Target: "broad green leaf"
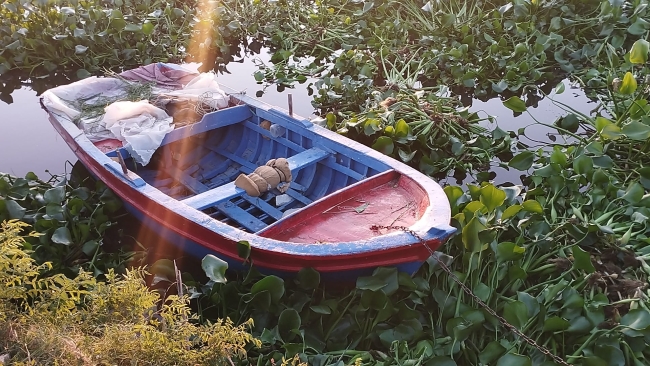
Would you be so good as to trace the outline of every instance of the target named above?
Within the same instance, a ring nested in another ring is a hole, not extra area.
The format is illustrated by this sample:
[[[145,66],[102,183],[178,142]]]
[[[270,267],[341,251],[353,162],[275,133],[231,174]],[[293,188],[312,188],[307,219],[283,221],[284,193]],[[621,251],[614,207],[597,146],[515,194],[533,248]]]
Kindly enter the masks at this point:
[[[549,332],[554,332],[563,331],[568,329],[570,325],[569,321],[566,320],[557,316],[553,316],[545,320],[543,328],[544,331]]]
[[[386,155],[391,155],[394,149],[394,145],[393,141],[390,137],[386,136],[380,136],[372,146],[372,148],[381,152]]]
[[[592,273],[596,271],[593,264],[591,261],[590,254],[586,252],[576,245],[572,246],[572,253],[574,258],[574,262],[573,266],[575,269],[579,269],[583,270],[588,273]]]
[[[174,263],[172,260],[166,259],[161,259],[152,264],[149,268],[149,272],[155,275],[166,278],[167,280],[171,280],[176,277]]]
[[[481,188],[480,201],[487,207],[488,211],[492,211],[503,204],[505,200],[506,196],[505,192],[497,188],[491,184],[488,184]]]
[[[473,217],[469,222],[462,230],[462,241],[466,249],[472,252],[477,252],[481,251],[482,243],[479,237],[480,232],[486,229],[486,226],[479,221],[477,217]]]
[[[309,289],[313,289],[317,288],[320,283],[320,273],[312,268],[302,268],[298,273],[296,278],[298,283],[302,288]]]
[[[72,240],[70,230],[66,227],[59,227],[53,233],[51,238],[52,242],[59,244],[68,245],[72,244]]]
[[[643,187],[637,182],[633,182],[627,188],[625,193],[622,198],[628,202],[634,204],[638,203],[643,198],[645,191]]]
[[[586,155],[582,154],[576,158],[573,162],[573,167],[574,171],[578,174],[582,174],[587,176],[591,176],[590,175],[593,170],[593,159]]]
[[[534,200],[528,200],[524,202],[523,202],[522,206],[525,211],[541,214],[543,213],[543,209],[541,205],[538,201]]]
[[[563,168],[566,166],[568,159],[565,153],[557,146],[555,146],[551,154],[550,159],[551,162],[558,165]]]
[[[225,277],[226,270],[228,269],[228,263],[217,257],[211,254],[207,254],[202,260],[202,268],[206,274],[209,279],[217,283],[226,283],[227,281]]]
[[[647,62],[650,44],[647,40],[643,39],[638,39],[633,45],[631,49],[629,59],[631,63],[636,64],[643,64]]]
[[[536,298],[525,292],[517,292],[517,299],[526,305],[528,312],[528,317],[531,318],[535,317],[540,311],[540,303]]]
[[[91,241],[87,241],[82,247],[82,250],[87,256],[92,257],[96,251],[99,246],[99,245],[98,241],[94,240],[89,240]]]
[[[497,361],[496,366],[532,366],[532,363],[529,357],[513,353],[509,353],[504,355]]]
[[[456,186],[449,185],[444,188],[444,191],[447,196],[449,201],[452,206],[452,207],[456,206],[458,199],[464,195],[463,191],[460,187]]]
[[[49,189],[44,193],[43,197],[46,203],[50,203],[61,204],[65,197],[65,187],[60,186],[53,188]]]
[[[529,318],[527,314],[528,312],[526,305],[520,301],[513,301],[505,303],[503,310],[503,316],[507,322],[520,329],[525,325]]]
[[[400,138],[404,138],[408,136],[410,132],[410,128],[406,121],[403,119],[399,119],[395,124],[395,136],[399,137]]]
[[[237,246],[238,256],[243,259],[246,260],[250,257],[251,249],[250,243],[248,241],[242,240],[237,243]]]
[[[401,160],[406,163],[410,162],[416,154],[418,152],[415,150],[410,153],[407,152],[400,148],[399,150],[398,148],[398,154]]]
[[[389,296],[396,292],[399,287],[398,274],[396,268],[388,268],[380,267],[375,270],[371,276],[364,276],[357,279],[356,285],[357,289],[375,291],[380,290]]]
[[[152,23],[145,23],[143,24],[142,25],[142,30],[145,35],[151,35],[153,32],[155,28],[154,24]]]
[[[507,261],[514,261],[522,258],[525,252],[525,248],[519,246],[512,242],[502,242],[497,244],[497,252],[496,254],[497,262],[501,263]]]
[[[285,293],[284,282],[281,278],[271,275],[263,278],[254,284],[251,288],[251,293],[254,294],[260,293],[264,291],[268,291],[271,299],[271,303],[275,304],[279,302],[279,301]]]
[[[636,91],[637,87],[637,82],[635,78],[631,72],[627,72],[624,77],[622,82],[619,88],[619,93],[624,94],[632,94]]]
[[[504,211],[501,217],[501,220],[506,220],[514,216],[521,211],[522,207],[521,205],[517,204],[510,206],[504,210]]]
[[[632,121],[624,126],[621,131],[624,135],[633,140],[644,141],[650,139],[650,126],[647,125],[641,122],[636,121]]]
[[[509,166],[518,170],[524,171],[529,169],[532,165],[534,160],[534,153],[529,151],[523,151],[511,159],[508,164]]]
[[[9,215],[10,220],[11,219],[21,219],[25,216],[26,210],[25,208],[24,208],[16,202],[12,200],[5,200],[5,207]]]
[[[518,97],[517,96],[513,96],[503,102],[504,106],[514,111],[515,112],[523,112],[527,109],[524,101]]]
[[[650,312],[642,308],[638,308],[629,311],[628,313],[621,318],[620,324],[632,330],[642,331],[648,329],[650,326]]]
[[[284,341],[289,341],[295,334],[291,331],[296,331],[300,329],[301,324],[301,320],[300,316],[296,310],[291,308],[289,308],[282,311],[278,319],[278,330],[280,335]]]
[[[486,347],[481,351],[478,357],[481,363],[486,365],[491,363],[502,355],[506,352],[506,348],[505,348],[497,341],[493,341],[488,343]]]
[[[78,71],[77,69],[76,75],[78,79],[83,79],[91,76],[91,73],[84,69],[79,69]]]
[[[626,366],[626,359],[619,345],[603,344],[595,347],[594,352],[597,356],[605,360],[608,366]]]

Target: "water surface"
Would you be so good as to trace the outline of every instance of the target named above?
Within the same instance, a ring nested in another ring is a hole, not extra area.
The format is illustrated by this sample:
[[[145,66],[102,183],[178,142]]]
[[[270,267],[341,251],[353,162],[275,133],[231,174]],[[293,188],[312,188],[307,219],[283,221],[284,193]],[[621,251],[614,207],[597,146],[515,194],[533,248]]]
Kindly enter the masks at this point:
[[[21,176],[31,171],[44,178],[48,178],[47,169],[54,175],[69,172],[71,166],[65,162],[75,163],[77,159],[48,121],[47,114],[41,109],[36,92],[26,86],[11,92],[11,98],[2,98],[12,102],[0,101],[0,172]],[[564,81],[566,87],[565,93],[558,95],[552,94],[538,102],[536,106],[527,108],[530,113],[517,114],[505,107],[499,98],[494,98],[487,101],[471,100],[471,111],[479,111],[482,116],[490,115],[495,117],[499,127],[504,130],[516,130],[526,126],[526,137],[523,142],[530,145],[543,145],[550,141],[548,134],[554,130],[535,123],[535,119],[551,125],[559,116],[566,115],[566,111],[554,104],[552,99],[560,101],[587,115],[596,106],[585,95],[582,90],[571,88],[568,81]],[[270,59],[269,53],[263,53],[247,58],[242,63],[234,62],[227,65],[228,73],[218,75],[220,83],[232,89],[245,92],[254,98],[257,92],[263,88],[257,83],[252,75],[258,68],[252,61],[255,56],[267,64]],[[273,85],[265,89],[263,96],[257,99],[288,110],[287,94],[292,93],[294,113],[300,116],[307,117],[313,116],[314,111],[307,90],[308,83],[303,83],[279,93]],[[496,183],[516,180],[520,172],[509,172],[502,168],[495,168],[500,177]],[[497,127],[492,124],[486,124],[490,128]]]

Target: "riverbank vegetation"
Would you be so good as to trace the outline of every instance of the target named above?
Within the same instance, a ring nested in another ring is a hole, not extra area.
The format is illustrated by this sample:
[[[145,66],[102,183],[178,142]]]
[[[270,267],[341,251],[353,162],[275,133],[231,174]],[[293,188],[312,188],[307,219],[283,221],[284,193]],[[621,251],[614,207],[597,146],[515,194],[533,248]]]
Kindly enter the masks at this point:
[[[191,326],[228,318],[238,325],[253,320],[252,333],[262,343],[247,347],[240,364],[270,365],[289,360],[317,365],[618,365],[644,365],[650,363],[650,308],[648,280],[650,273],[650,121],[648,64],[650,16],[646,0],[344,1],[340,0],[288,1],[229,0],[199,3],[113,0],[108,2],[30,2],[9,0],[0,5],[0,78],[6,91],[30,78],[40,84],[40,76],[70,74],[79,77],[156,61],[202,61],[205,68],[225,72],[229,63],[245,55],[253,57],[263,48],[271,53],[271,63],[258,62],[258,71],[249,76],[263,85],[281,89],[308,82],[319,118],[316,122],[403,161],[436,178],[459,177],[464,185],[444,185],[458,233],[412,277],[385,267],[345,289],[324,287],[316,270],[304,269],[294,281],[258,274],[254,266],[245,272],[231,272],[216,256],[203,259],[204,273],[177,274],[171,260],[158,261],[150,268],[158,282],[188,292],[197,317]],[[35,262],[43,276],[63,274],[70,278],[97,280],[75,276],[82,268],[105,281],[113,270],[123,274],[143,256],[102,245],[120,219],[119,202],[99,184],[86,189],[43,182],[31,175],[24,178],[0,177],[0,219],[21,219],[42,236],[25,238]],[[533,147],[523,142],[529,125],[511,131],[500,129],[498,120],[473,112],[462,104],[468,99],[499,97],[512,112],[525,114],[542,98],[548,98],[563,115],[555,120],[534,120],[533,126],[546,128],[552,137]],[[584,89],[597,107],[588,115],[556,100],[570,84]],[[493,174],[497,167],[521,174],[521,182],[496,185]],[[125,281],[141,280],[132,269]]]

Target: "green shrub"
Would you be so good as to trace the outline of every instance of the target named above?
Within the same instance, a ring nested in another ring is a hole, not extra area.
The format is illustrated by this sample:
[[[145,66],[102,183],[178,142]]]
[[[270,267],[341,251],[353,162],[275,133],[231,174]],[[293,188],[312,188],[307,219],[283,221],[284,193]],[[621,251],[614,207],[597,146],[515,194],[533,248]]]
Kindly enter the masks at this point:
[[[52,364],[166,365],[227,364],[232,357],[246,356],[246,346],[260,344],[247,331],[251,321],[236,327],[228,320],[198,325],[190,311],[187,297],[170,296],[161,300],[159,295],[144,286],[144,269],[133,269],[121,277],[110,271],[105,282],[98,281],[88,272],[81,271],[77,277],[71,279],[61,274],[40,278],[42,272],[49,270],[50,264],[37,265],[24,248],[24,240],[18,235],[26,224],[17,221],[3,222],[0,231],[0,354],[8,354],[14,364]]]

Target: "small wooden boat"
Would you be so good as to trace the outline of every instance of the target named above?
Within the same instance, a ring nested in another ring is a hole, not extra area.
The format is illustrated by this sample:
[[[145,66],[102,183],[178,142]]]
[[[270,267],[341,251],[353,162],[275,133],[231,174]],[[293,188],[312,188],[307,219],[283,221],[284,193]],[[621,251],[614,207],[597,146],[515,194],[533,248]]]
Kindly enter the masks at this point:
[[[228,262],[231,268],[241,267],[243,261],[238,256],[238,242],[247,241],[251,248],[250,259],[260,271],[288,277],[307,266],[318,270],[325,280],[351,279],[371,273],[378,266],[395,266],[412,274],[455,230],[450,225],[450,207],[446,196],[438,184],[423,174],[374,150],[298,117],[241,94],[229,92],[229,107],[206,114],[194,124],[176,128],[166,136],[146,167],[136,163],[118,140],[93,142],[70,120],[50,111],[50,121],[86,168],[119,196],[132,214],[160,235],[198,258],[213,254]],[[273,189],[258,197],[251,196],[233,183],[237,176],[250,173],[271,159],[287,158],[293,179],[285,194]],[[269,121],[277,130],[268,130]]]

